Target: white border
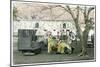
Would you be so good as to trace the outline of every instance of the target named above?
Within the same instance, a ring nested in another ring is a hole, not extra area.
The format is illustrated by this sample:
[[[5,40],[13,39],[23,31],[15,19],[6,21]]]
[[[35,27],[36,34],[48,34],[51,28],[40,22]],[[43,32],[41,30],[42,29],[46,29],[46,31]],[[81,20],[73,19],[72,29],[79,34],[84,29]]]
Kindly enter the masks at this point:
[[[48,65],[55,64],[61,64],[70,63],[74,63],[87,62],[92,62],[96,61],[96,39],[95,37],[94,50],[94,59],[92,60],[82,60],[74,61],[76,60],[71,61],[67,61],[57,62],[47,62],[39,63],[25,64],[16,64],[14,65],[13,60],[13,12],[12,14],[13,10],[12,6],[13,8],[13,3],[18,2],[18,3],[21,2],[21,3],[25,2],[26,3],[25,1],[27,1],[29,3],[33,1],[34,2],[43,4],[44,3],[57,4],[63,4],[74,5],[78,5],[76,4],[72,4],[68,3],[70,4],[66,3],[62,3],[48,2],[43,2],[30,0],[22,0],[24,1],[11,1],[11,5],[10,10],[11,8],[11,20],[10,18],[11,22],[11,66],[32,66],[41,65],[46,65],[50,64]],[[85,5],[87,6],[96,6],[94,5]],[[96,32],[96,23],[95,25],[95,34]],[[77,4],[79,5],[83,5],[85,4]],[[95,10],[95,14],[96,16],[96,12]],[[95,9],[96,9],[96,8],[95,7]],[[96,22],[96,19],[95,20]],[[96,38],[96,35],[95,36]]]

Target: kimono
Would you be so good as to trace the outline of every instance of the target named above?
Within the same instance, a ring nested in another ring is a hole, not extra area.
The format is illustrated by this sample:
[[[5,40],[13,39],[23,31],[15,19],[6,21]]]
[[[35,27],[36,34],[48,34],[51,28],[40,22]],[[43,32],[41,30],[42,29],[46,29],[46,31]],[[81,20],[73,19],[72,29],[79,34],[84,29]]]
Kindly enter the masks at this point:
[[[48,37],[48,53],[51,53],[52,50],[53,52],[52,47],[54,47],[56,48],[56,40],[51,37]]]
[[[60,43],[59,42],[57,49],[58,47],[57,52],[62,54],[67,53],[71,53],[72,50],[70,45],[63,41]],[[65,51],[65,47],[67,50],[68,51]]]

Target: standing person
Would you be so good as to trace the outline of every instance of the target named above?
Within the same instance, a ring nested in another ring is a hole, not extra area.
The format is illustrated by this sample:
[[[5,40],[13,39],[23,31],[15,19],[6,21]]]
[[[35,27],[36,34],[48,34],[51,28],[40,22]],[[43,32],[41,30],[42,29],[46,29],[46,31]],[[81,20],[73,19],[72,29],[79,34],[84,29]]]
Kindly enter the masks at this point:
[[[93,47],[94,45],[94,34],[92,34],[91,36],[91,40]]]
[[[48,53],[50,53],[52,49],[51,50],[51,45],[52,37],[50,33],[48,36]]]
[[[56,43],[57,45],[57,41],[55,37],[54,37],[50,34],[48,38],[48,53],[52,53],[51,52],[56,50],[56,45],[57,47]]]

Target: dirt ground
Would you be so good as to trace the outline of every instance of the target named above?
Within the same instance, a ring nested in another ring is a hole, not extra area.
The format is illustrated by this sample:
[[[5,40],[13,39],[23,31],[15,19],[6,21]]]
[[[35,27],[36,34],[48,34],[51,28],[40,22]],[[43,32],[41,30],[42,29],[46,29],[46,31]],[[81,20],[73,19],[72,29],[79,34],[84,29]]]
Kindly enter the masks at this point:
[[[71,61],[84,60],[93,60],[94,58],[94,48],[88,48],[88,56],[83,57],[79,57],[77,54],[79,53],[75,54],[77,53],[70,54],[72,55],[64,54],[48,54],[47,51],[42,51],[42,53],[40,54],[35,55],[31,56],[25,56],[20,52],[18,51],[17,46],[17,38],[14,38],[13,47],[13,63],[16,64],[28,64],[37,63],[50,62],[56,62],[67,61]]]

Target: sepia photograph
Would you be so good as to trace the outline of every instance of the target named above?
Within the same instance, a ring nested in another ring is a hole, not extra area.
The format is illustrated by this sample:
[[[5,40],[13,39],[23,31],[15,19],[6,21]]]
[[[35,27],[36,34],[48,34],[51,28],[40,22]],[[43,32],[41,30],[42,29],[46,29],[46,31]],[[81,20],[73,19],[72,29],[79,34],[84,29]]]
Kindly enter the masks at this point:
[[[11,64],[12,66],[25,65],[29,65],[48,64],[63,63],[80,62],[95,61],[96,59],[96,42],[95,44],[96,38],[95,40],[96,34],[96,25],[95,27],[96,21],[96,6],[94,5],[73,4],[63,3],[53,3],[45,2],[27,1],[11,1],[11,8],[10,6],[11,12]]]

